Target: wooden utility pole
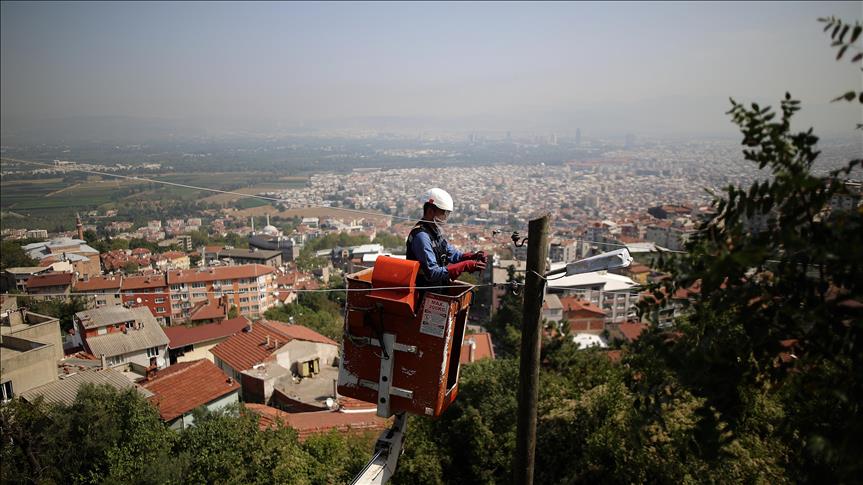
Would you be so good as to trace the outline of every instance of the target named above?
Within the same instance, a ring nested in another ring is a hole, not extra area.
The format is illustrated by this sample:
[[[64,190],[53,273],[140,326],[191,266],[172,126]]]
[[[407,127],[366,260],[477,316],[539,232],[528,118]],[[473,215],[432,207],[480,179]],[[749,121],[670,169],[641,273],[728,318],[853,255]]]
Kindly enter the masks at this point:
[[[516,453],[513,465],[514,483],[528,485],[533,483],[535,456],[537,411],[541,333],[541,314],[546,280],[541,276],[545,273],[548,248],[548,237],[549,215],[546,214],[529,222],[528,247],[524,293],[523,316],[518,394],[518,412]]]

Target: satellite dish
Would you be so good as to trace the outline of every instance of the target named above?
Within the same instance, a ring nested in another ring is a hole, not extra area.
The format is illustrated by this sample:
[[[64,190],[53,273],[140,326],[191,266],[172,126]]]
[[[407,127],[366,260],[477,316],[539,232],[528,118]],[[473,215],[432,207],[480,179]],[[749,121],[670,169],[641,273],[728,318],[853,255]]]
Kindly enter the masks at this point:
[[[329,409],[333,409],[335,405],[335,402],[333,398],[330,397],[326,399],[326,405]]]
[[[140,304],[141,302],[142,304],[142,298],[138,297],[136,300],[136,302]]]

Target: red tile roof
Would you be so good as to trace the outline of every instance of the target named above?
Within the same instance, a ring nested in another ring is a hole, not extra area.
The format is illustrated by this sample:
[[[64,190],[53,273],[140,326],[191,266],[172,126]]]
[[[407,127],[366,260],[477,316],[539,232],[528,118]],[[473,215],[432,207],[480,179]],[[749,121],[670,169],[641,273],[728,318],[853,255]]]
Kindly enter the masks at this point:
[[[474,362],[481,359],[488,358],[495,359],[491,336],[487,331],[482,333],[478,333],[465,335],[462,345],[460,356],[460,363],[463,364]],[[473,359],[470,358],[471,342],[475,344]]]
[[[339,345],[337,342],[325,336],[320,334],[309,328],[301,325],[291,325],[276,321],[266,320],[261,320],[270,326],[279,330],[279,331],[293,339],[301,340],[319,343],[335,345]]]
[[[128,276],[123,278],[121,290],[132,290],[143,289],[162,288],[167,287],[164,274],[158,274],[156,275],[134,276]]]
[[[155,394],[150,400],[157,406],[163,420],[170,421],[194,409],[240,389],[240,385],[228,377],[217,367],[206,358],[194,361],[179,363],[157,372],[149,380],[142,382],[142,386]]]
[[[631,342],[637,340],[641,333],[647,329],[647,325],[643,323],[622,323],[618,326],[620,331],[626,339]]]
[[[80,280],[74,283],[74,290],[83,292],[88,291],[111,289],[119,289],[121,286],[122,278],[119,276],[113,276],[107,277],[95,277],[88,280]]]
[[[249,369],[255,365],[264,361],[277,349],[294,339],[337,345],[334,341],[300,325],[288,325],[264,320],[252,324],[250,331],[238,333],[209,350],[214,355],[239,372]],[[270,345],[267,347],[266,340],[269,335]]]
[[[216,323],[207,324],[191,327],[180,326],[172,327],[167,327],[163,329],[169,340],[169,347],[174,349],[201,342],[211,341],[216,339],[229,337],[239,332],[252,323],[245,317],[241,316],[236,318]]]
[[[198,269],[182,270],[172,270],[168,272],[167,279],[169,284],[175,284],[195,282],[205,282],[217,280],[227,280],[243,278],[253,278],[271,273],[275,271],[274,267],[257,264],[247,264],[249,265],[214,267]]]
[[[225,318],[227,315],[227,310],[225,306],[218,303],[218,302],[215,303],[205,300],[198,303],[192,310],[189,318],[191,321],[210,320],[218,318]]]
[[[73,273],[49,273],[45,274],[35,275],[27,279],[25,284],[27,288],[41,288],[54,286],[71,285],[74,277]]]
[[[605,312],[600,308],[593,304],[573,296],[559,298],[565,312],[576,311],[582,310],[598,314],[604,316]]]
[[[637,273],[643,273],[650,272],[651,270],[649,266],[639,263],[633,263],[628,269],[630,273],[636,274]]]
[[[172,260],[175,259],[179,259],[187,256],[186,255],[186,254],[182,252],[176,251],[168,251],[158,255],[158,257]]]
[[[311,435],[325,433],[333,429],[347,433],[361,433],[386,429],[389,425],[389,421],[379,417],[372,413],[348,413],[328,411],[293,413],[288,413],[266,405],[246,403],[245,407],[252,412],[260,416],[259,426],[262,430],[276,426],[280,423],[286,426],[296,429],[300,440],[304,440]]]

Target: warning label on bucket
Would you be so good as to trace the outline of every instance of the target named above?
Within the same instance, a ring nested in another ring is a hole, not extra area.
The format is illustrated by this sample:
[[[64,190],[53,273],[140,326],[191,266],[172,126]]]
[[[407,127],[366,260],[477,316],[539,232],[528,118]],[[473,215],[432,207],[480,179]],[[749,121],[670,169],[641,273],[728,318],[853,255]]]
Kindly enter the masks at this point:
[[[449,302],[438,300],[431,297],[425,297],[423,307],[423,315],[420,328],[420,333],[440,337],[444,337],[449,315],[450,306]]]

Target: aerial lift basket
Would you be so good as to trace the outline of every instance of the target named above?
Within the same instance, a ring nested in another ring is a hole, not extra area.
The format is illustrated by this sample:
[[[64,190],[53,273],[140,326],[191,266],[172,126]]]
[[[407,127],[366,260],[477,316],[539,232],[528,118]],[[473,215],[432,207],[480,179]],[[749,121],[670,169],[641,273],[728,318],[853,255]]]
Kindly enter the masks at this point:
[[[460,366],[460,354],[467,316],[472,297],[472,285],[456,281],[443,288],[424,289],[414,287],[420,263],[380,255],[374,267],[347,276],[348,291],[338,388],[338,392],[342,395],[377,404],[377,416],[386,417],[402,412],[437,417],[453,402],[457,394]]]

